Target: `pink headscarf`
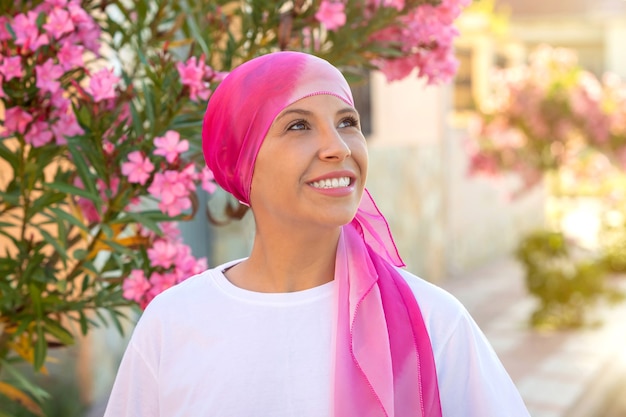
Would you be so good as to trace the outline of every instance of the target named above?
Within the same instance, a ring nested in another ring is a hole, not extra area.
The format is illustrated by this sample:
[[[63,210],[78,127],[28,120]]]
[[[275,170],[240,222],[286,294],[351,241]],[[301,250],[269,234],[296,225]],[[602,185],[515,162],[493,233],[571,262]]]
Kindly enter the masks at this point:
[[[366,189],[355,217],[350,224],[343,226],[336,257],[335,278],[338,284],[334,345],[334,416],[442,417],[435,365],[429,337],[418,305],[410,288],[394,266],[405,266],[398,253],[386,221]],[[218,184],[245,204],[249,204],[251,184],[256,157],[267,132],[275,118],[284,108],[305,97],[322,94],[332,95],[353,106],[351,91],[343,75],[325,60],[300,52],[277,52],[253,59],[234,69],[217,88],[209,101],[202,130],[204,157]]]

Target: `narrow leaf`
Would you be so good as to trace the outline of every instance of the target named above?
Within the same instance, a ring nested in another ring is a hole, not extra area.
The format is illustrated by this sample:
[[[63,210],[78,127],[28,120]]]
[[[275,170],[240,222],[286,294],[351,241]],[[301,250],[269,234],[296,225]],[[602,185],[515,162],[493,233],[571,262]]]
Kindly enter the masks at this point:
[[[34,414],[38,416],[44,417],[43,411],[39,405],[31,398],[24,392],[15,387],[4,382],[0,381],[0,393],[11,400],[16,402],[29,411]],[[0,416],[8,415],[1,413]]]

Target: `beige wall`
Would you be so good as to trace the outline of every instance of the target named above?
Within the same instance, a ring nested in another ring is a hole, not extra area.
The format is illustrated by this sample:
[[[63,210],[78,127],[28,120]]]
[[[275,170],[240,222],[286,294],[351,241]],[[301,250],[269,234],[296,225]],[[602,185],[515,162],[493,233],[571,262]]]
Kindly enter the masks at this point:
[[[388,85],[380,73],[372,77],[373,133],[370,138],[370,170],[368,186],[389,222],[399,248],[409,270],[431,281],[437,281],[451,275],[458,275],[489,261],[510,253],[524,233],[543,224],[543,190],[537,189],[522,198],[513,201],[508,198],[518,185],[512,177],[493,182],[484,178],[467,177],[468,158],[463,146],[467,134],[463,122],[454,121],[451,107],[452,85],[426,86],[424,82],[411,77]]]

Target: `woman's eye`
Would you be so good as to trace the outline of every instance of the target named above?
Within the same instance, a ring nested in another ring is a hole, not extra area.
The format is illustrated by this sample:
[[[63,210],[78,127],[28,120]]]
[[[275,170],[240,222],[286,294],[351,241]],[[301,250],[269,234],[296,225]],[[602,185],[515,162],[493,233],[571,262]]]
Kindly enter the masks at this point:
[[[358,127],[359,125],[359,123],[357,119],[353,117],[349,117],[342,119],[340,123],[339,122],[339,127],[343,128],[348,127]]]
[[[307,128],[308,127],[306,122],[301,120],[300,121],[296,121],[292,123],[288,126],[287,130],[306,130]]]

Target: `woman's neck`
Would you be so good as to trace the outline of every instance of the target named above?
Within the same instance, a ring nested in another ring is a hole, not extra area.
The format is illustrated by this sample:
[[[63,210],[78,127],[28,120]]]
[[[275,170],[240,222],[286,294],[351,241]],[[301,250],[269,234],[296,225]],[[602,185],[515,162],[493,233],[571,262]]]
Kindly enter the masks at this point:
[[[257,230],[253,247],[249,258],[226,272],[226,277],[235,285],[248,290],[260,292],[292,292],[308,289],[333,281],[337,246],[341,228],[324,230],[319,229],[307,232],[302,230],[285,233],[270,231]]]

